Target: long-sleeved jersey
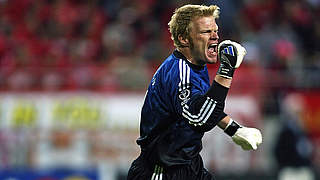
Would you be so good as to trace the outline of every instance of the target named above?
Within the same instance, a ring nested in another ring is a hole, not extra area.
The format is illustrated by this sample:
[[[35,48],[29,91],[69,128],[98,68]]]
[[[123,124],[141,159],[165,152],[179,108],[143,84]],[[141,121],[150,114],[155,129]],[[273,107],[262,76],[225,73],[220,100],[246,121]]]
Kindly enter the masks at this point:
[[[211,86],[208,74],[208,70],[206,66],[198,66],[190,63],[179,51],[175,50],[161,65],[156,72],[153,77],[147,91],[141,113],[140,130],[140,136],[136,143],[141,146],[142,153],[150,162],[161,164],[165,166],[181,165],[191,163],[191,160],[198,155],[202,148],[202,138],[205,132],[210,130],[217,125],[220,120],[227,115],[223,112],[224,104],[228,89],[214,81]]]

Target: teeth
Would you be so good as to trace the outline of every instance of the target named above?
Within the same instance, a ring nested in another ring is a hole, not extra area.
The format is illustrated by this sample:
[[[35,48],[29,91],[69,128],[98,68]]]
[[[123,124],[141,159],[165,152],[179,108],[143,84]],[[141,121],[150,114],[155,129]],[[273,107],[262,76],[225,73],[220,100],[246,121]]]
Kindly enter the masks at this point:
[[[214,51],[212,52],[217,52],[217,43],[211,43],[213,44],[209,44],[208,49]]]
[[[215,48],[214,47],[218,45],[215,43],[213,43],[209,45],[209,49],[211,47]]]

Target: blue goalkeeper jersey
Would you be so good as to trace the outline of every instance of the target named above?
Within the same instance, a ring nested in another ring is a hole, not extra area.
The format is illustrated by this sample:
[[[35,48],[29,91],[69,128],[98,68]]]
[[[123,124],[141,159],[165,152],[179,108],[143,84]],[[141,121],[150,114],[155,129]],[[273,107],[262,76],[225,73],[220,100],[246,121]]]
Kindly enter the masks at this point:
[[[198,155],[202,148],[202,138],[205,132],[213,128],[227,114],[223,113],[225,97],[228,89],[216,84],[214,91],[210,85],[207,66],[198,66],[190,63],[179,51],[175,50],[161,65],[156,72],[153,77],[147,91],[141,113],[140,128],[140,136],[137,141],[137,144],[140,145],[142,154],[151,162],[161,164],[165,166],[169,166],[187,164]]]

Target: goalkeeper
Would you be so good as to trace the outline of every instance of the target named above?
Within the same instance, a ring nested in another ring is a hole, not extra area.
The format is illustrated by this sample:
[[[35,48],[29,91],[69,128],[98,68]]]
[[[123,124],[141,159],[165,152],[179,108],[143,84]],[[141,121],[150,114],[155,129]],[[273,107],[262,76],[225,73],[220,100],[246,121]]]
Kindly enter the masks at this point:
[[[136,140],[141,149],[141,154],[131,165],[127,180],[214,180],[213,176],[204,168],[202,159],[199,154],[202,148],[202,138],[205,132],[209,131],[217,125],[238,144],[245,150],[255,150],[262,141],[261,133],[258,129],[245,127],[239,124],[224,113],[225,100],[233,78],[234,72],[240,65],[246,53],[246,49],[234,41],[226,40],[219,43],[218,28],[216,21],[219,15],[219,7],[213,5],[209,6],[201,5],[186,5],[176,9],[169,23],[169,30],[176,49],[162,64],[153,76],[147,91],[141,113],[140,130],[140,137]],[[219,59],[220,66],[211,85],[206,64],[216,63]]]

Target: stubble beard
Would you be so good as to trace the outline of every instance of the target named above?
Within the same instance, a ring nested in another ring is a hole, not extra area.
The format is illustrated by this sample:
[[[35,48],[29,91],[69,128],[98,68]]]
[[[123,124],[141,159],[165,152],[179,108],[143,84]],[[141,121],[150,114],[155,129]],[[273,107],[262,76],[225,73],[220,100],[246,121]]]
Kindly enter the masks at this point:
[[[201,54],[198,54],[199,56],[193,56],[195,55],[191,52],[194,52],[194,45],[193,40],[190,36],[188,37],[189,41],[189,48],[192,55],[194,59],[197,63],[197,65],[204,65],[206,64],[204,59],[198,58],[199,57],[200,57]],[[197,52],[200,53],[202,52]]]

